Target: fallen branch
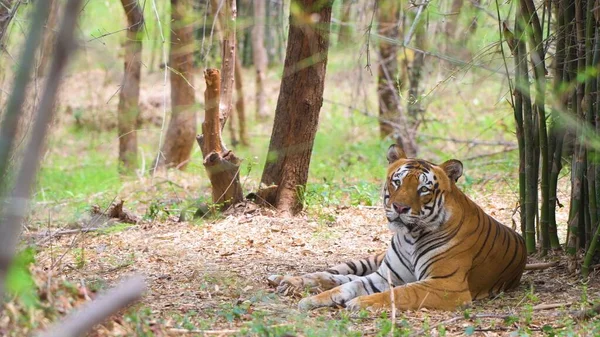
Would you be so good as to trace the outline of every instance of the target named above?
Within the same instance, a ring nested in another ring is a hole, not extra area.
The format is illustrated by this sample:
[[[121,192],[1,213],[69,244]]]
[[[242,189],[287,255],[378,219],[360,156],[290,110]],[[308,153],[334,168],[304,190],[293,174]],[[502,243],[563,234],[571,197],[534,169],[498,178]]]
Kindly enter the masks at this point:
[[[95,227],[91,228],[84,228],[65,230],[59,230],[54,232],[46,231],[45,231],[41,233],[34,233],[30,236],[41,237],[45,240],[56,237],[75,234],[84,233],[97,231],[106,228],[102,228]]]
[[[541,270],[556,266],[557,264],[558,266],[558,262],[550,262],[546,263],[538,263],[528,264],[525,266],[525,270]]]
[[[572,303],[552,303],[548,304],[540,304],[533,307],[532,310],[546,310],[559,308],[563,307],[567,307],[572,305]]]
[[[596,305],[590,309],[579,310],[575,311],[570,311],[569,314],[575,319],[580,320],[584,320],[592,318],[600,314],[600,304],[599,304],[597,305]]]
[[[146,290],[146,284],[144,278],[138,275],[130,278],[124,281],[103,295],[99,296],[96,300],[89,302],[82,308],[69,315],[61,323],[56,324],[45,333],[40,334],[38,337],[71,337],[82,336],[94,326],[101,323],[119,310],[131,304],[139,299]]]

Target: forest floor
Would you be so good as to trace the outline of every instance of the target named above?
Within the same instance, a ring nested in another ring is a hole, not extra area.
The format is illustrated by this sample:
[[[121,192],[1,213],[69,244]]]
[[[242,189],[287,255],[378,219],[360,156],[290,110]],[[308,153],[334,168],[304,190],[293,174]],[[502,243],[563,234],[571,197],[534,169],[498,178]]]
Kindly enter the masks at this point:
[[[266,279],[271,274],[299,274],[321,270],[345,260],[369,255],[384,250],[391,237],[379,207],[335,207],[322,209],[320,216],[279,217],[272,211],[246,204],[238,207],[234,213],[200,223],[179,222],[177,216],[114,227],[92,232],[58,236],[40,247],[35,266],[78,286],[78,290],[91,294],[132,273],[146,275],[149,289],[140,304],[95,329],[95,335],[103,336],[122,335],[222,335],[309,336],[386,335],[390,333],[392,322],[388,313],[350,313],[340,309],[322,309],[306,313],[296,310],[298,299],[279,296],[268,285]],[[597,335],[598,324],[583,325],[571,319],[569,311],[590,307],[591,301],[600,298],[600,286],[596,274],[590,278],[593,282],[583,283],[575,273],[568,272],[566,264],[562,263],[544,270],[526,271],[519,288],[488,300],[475,301],[470,308],[449,312],[426,310],[398,312],[396,333],[403,336],[417,334],[494,336],[499,335],[573,332],[577,335]],[[474,195],[475,200],[499,220],[509,223],[513,205],[505,195],[484,194]],[[532,256],[530,263],[538,260]]]
[[[526,271],[519,288],[488,300],[475,301],[471,307],[451,312],[424,310],[401,312],[393,319],[388,313],[353,312],[337,309],[322,309],[305,313],[297,310],[298,298],[278,296],[266,282],[270,274],[299,274],[321,270],[348,259],[359,258],[385,250],[391,237],[380,206],[379,195],[388,141],[379,141],[373,77],[358,85],[349,79],[348,65],[331,60],[319,133],[314,148],[304,213],[291,219],[247,203],[217,217],[191,217],[198,205],[208,200],[210,190],[197,148],[185,172],[172,171],[152,177],[148,169],[157,150],[165,102],[169,105],[161,74],[144,75],[141,98],[144,126],[139,130],[141,167],[137,177],[119,177],[116,163],[115,94],[119,81],[118,70],[82,72],[67,77],[59,105],[59,113],[39,177],[32,210],[24,236],[35,250],[31,265],[36,301],[19,294],[5,306],[6,315],[0,318],[0,335],[21,336],[42,328],[128,275],[136,272],[146,276],[149,288],[142,301],[94,329],[93,335],[162,336],[166,335],[357,336],[463,335],[492,336],[557,334],[564,335],[599,335],[600,322],[577,322],[569,312],[588,307],[600,298],[598,269],[586,284],[563,262],[544,270]],[[421,157],[437,162],[454,157],[465,162],[465,174],[458,185],[485,210],[509,227],[518,224],[516,164],[511,111],[503,102],[500,86],[482,85],[481,78],[457,75],[452,85],[444,82],[435,83],[436,93],[428,98],[427,115],[420,130]],[[235,149],[244,159],[242,178],[245,191],[252,191],[258,183],[269,139],[270,123],[249,125],[252,147]],[[113,202],[123,199],[125,209],[137,220],[130,224],[101,216]],[[278,74],[270,74],[268,92],[270,111],[274,111],[277,93]],[[557,215],[563,240],[568,204]],[[559,201],[568,201],[569,190],[566,186],[560,189]],[[198,73],[196,90],[200,103],[203,85]],[[252,82],[247,80],[246,101],[251,102]],[[558,260],[559,252],[542,260]],[[533,255],[529,262],[542,261]],[[495,79],[485,75],[488,84]]]

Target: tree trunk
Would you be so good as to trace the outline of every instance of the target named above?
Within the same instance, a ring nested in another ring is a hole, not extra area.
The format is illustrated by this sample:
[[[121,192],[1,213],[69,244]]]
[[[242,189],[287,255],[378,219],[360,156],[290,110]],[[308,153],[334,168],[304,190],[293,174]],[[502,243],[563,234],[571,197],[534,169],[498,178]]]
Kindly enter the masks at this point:
[[[119,97],[118,116],[119,156],[119,161],[124,171],[131,171],[137,167],[137,137],[136,130],[139,126],[138,120],[139,118],[139,101],[141,70],[142,42],[140,34],[144,25],[143,11],[136,0],[121,0],[122,5],[126,13],[128,25],[127,38],[125,42],[124,69],[123,81]]]
[[[221,206],[221,209],[225,209],[231,205],[239,202],[243,200],[243,195],[239,177],[239,172],[240,160],[235,156],[233,152],[224,148],[221,136],[221,131],[223,126],[220,121],[221,89],[221,80],[219,70],[215,69],[207,69],[205,73],[206,88],[205,93],[205,118],[202,124],[202,135],[197,138],[204,159],[203,163],[207,171],[212,187],[212,199],[213,203]]]
[[[338,43],[342,45],[347,45],[353,42],[353,28],[351,23],[351,19],[352,7],[353,0],[343,0],[341,12],[341,23],[338,35]]]
[[[256,71],[256,96],[255,100],[256,104],[256,120],[265,120],[268,115],[266,103],[266,96],[264,84],[267,68],[267,53],[264,39],[265,31],[265,4],[266,0],[254,0],[254,26],[252,32],[252,42],[253,60]]]
[[[380,134],[382,138],[393,136],[397,143],[402,146],[408,156],[412,157],[416,156],[417,148],[414,137],[414,133],[406,117],[403,112],[399,93],[401,84],[396,79],[398,72],[398,63],[397,59],[398,47],[396,43],[390,43],[387,41],[397,41],[399,37],[398,23],[400,19],[400,2],[395,0],[385,0],[379,2],[378,13],[378,33],[386,38],[379,41],[379,49],[378,84],[377,90],[379,105],[379,116]]]
[[[169,65],[172,69],[170,73],[172,114],[161,155],[158,161],[158,166],[176,167],[181,169],[185,168],[190,157],[196,134],[196,113],[193,106],[195,102],[193,83],[193,27],[190,15],[191,11],[190,0],[171,0],[171,45]]]
[[[307,180],[312,150],[317,128],[320,109],[322,105],[329,41],[331,15],[333,0],[322,1],[310,0],[298,0],[290,6],[290,25],[284,69],[267,160],[261,181],[265,186],[278,185],[277,189],[266,201],[274,205],[283,212],[294,214],[302,210],[302,197]],[[319,22],[313,23],[305,18],[319,18]]]
[[[45,74],[47,66],[49,62],[52,55],[52,49],[54,45],[56,27],[57,25],[59,9],[59,0],[45,0],[50,2],[50,12],[46,24],[42,46],[40,50],[40,58],[38,66],[38,75],[41,76]]]
[[[237,113],[239,130],[239,135],[240,143],[244,146],[249,146],[249,143],[246,129],[245,116],[245,108],[243,87],[242,76],[242,68],[241,59],[239,54],[240,53],[236,54],[235,67],[235,79],[236,97],[235,108]]]
[[[398,120],[399,110],[401,107],[399,97],[399,85],[394,76],[398,73],[398,65],[397,58],[398,48],[395,43],[388,43],[387,40],[381,39],[379,43],[378,93],[379,101],[379,116],[380,134],[383,139],[393,134],[395,129],[394,125],[399,124]],[[393,0],[386,0],[380,2],[378,10],[378,33],[391,41],[396,41],[399,37],[399,32],[396,26],[399,20],[399,4]]]
[[[461,10],[463,6],[463,0],[453,0],[451,5],[450,16],[447,18],[444,31],[446,38],[446,44],[452,44],[456,40],[457,28],[460,17]]]

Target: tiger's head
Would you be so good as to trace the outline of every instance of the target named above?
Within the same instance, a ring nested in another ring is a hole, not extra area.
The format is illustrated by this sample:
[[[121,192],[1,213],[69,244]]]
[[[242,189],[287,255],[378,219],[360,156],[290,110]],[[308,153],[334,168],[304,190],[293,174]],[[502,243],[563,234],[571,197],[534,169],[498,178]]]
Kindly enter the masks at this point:
[[[419,159],[407,158],[404,152],[399,146],[394,144],[388,148],[387,158],[389,165],[383,191],[383,202],[390,229],[396,231],[406,227],[409,231],[431,231],[438,228],[450,218],[451,210],[446,200],[456,188],[455,183],[462,174],[463,166],[460,161],[452,159],[438,165]]]

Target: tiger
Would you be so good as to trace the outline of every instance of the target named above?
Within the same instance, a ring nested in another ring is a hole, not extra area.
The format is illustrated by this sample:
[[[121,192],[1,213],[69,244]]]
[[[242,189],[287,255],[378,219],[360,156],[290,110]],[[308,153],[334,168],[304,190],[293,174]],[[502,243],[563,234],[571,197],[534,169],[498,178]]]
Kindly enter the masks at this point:
[[[388,168],[383,190],[383,204],[389,228],[394,234],[387,250],[368,258],[346,262],[323,271],[297,276],[270,275],[268,282],[281,294],[290,294],[305,289],[315,295],[301,299],[298,304],[299,310],[309,310],[321,307],[344,307],[349,310],[390,308],[393,299],[396,308],[402,310],[416,310],[423,308],[442,310],[452,310],[478,299],[493,296],[518,286],[526,264],[527,256],[525,243],[521,235],[510,228],[503,225],[486,213],[457,187],[456,183],[463,173],[463,165],[459,160],[451,159],[439,165],[420,159],[408,158],[400,146],[395,144],[389,147],[387,154]]]

